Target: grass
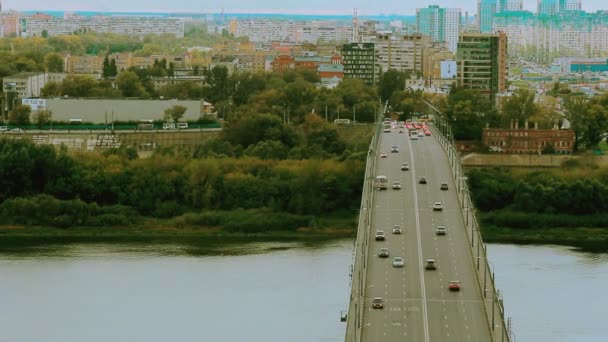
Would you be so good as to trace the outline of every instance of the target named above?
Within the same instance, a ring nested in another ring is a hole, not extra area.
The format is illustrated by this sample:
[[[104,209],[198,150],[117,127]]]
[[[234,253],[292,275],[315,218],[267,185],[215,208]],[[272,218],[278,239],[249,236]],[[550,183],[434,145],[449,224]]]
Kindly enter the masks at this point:
[[[482,231],[485,242],[523,244],[534,244],[543,245],[552,244],[576,247],[586,251],[603,252],[608,251],[608,229],[598,228],[587,228],[583,227],[575,228],[554,228],[532,229],[524,229],[526,230],[512,228],[491,226],[483,226]]]
[[[342,238],[353,238],[356,234],[357,217],[351,213],[343,212],[317,218],[317,227],[303,227],[293,231],[271,231],[256,233],[229,232],[217,227],[184,227],[178,228],[171,225],[172,220],[147,219],[143,224],[133,227],[80,227],[64,229],[34,226],[35,227],[14,225],[0,226],[0,251],[24,247],[30,247],[54,245],[65,245],[77,243],[112,243],[135,244],[139,243],[152,244],[181,244],[191,246],[201,246],[262,241],[318,241]]]

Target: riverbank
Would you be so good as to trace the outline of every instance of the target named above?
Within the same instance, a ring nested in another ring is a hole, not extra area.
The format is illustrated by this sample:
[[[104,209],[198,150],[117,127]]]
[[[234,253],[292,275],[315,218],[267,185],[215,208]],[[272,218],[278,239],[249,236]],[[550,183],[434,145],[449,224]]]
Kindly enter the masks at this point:
[[[334,216],[327,218],[319,218],[320,226],[316,228],[302,227],[292,231],[270,231],[250,233],[244,232],[232,232],[217,226],[176,227],[171,220],[165,220],[149,219],[137,226],[115,227],[79,227],[64,229],[37,226],[11,225],[0,226],[0,251],[52,245],[66,245],[80,243],[168,244],[181,244],[196,247],[202,247],[221,244],[240,244],[248,242],[276,241],[313,242],[346,238],[354,238],[356,234],[356,218]]]
[[[483,225],[482,232],[485,243],[498,243],[519,244],[524,245],[528,244],[541,245],[560,245],[578,248],[585,251],[594,252],[608,252],[608,229],[604,228],[589,228],[583,227],[571,228],[534,228],[524,229],[503,227],[499,227],[491,225]]]

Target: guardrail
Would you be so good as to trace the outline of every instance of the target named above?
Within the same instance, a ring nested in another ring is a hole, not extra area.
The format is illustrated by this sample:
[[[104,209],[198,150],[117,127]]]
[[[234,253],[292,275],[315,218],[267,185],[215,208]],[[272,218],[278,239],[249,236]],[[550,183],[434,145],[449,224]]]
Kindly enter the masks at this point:
[[[351,292],[347,317],[347,325],[345,341],[360,342],[362,329],[363,315],[365,307],[365,302],[367,266],[373,207],[373,192],[376,162],[377,158],[375,153],[378,149],[378,143],[381,132],[381,123],[378,122],[375,133],[370,144],[366,161],[366,168],[362,193],[362,199],[359,214],[357,236],[353,253],[353,261],[351,267]]]
[[[435,124],[431,126],[434,135],[440,142],[449,158],[452,172],[457,189],[458,197],[468,239],[472,260],[475,266],[476,276],[484,303],[487,320],[493,341],[510,342],[513,337],[511,329],[511,318],[505,321],[504,304],[499,291],[496,287],[492,268],[487,256],[486,246],[483,242],[479,224],[475,214],[476,210],[471,199],[467,181],[461,166],[457,151],[454,146],[451,128],[440,112],[430,104],[426,104],[438,114],[435,118]]]

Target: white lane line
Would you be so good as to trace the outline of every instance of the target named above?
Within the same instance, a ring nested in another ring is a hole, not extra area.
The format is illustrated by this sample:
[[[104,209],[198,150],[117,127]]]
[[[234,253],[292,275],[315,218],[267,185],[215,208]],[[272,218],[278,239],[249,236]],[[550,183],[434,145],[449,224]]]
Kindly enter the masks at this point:
[[[424,276],[424,271],[422,263],[423,257],[422,253],[421,232],[419,210],[417,192],[415,184],[416,184],[415,165],[413,150],[411,146],[411,142],[409,139],[408,142],[410,153],[410,160],[412,168],[412,171],[411,175],[413,179],[412,185],[414,183],[413,189],[415,217],[417,233],[417,243],[419,260],[418,264],[421,287],[422,303],[422,308],[423,322],[425,342],[429,342],[430,339],[429,335],[428,316],[426,298],[426,294]]]

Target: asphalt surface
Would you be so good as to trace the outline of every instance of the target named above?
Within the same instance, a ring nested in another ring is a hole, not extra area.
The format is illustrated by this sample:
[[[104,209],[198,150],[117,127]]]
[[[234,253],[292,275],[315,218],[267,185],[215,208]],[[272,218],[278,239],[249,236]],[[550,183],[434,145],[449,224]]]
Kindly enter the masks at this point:
[[[374,191],[374,204],[368,258],[365,303],[363,316],[362,341],[491,341],[483,300],[476,278],[463,216],[460,210],[455,184],[451,174],[448,157],[437,140],[431,136],[411,140],[405,128],[401,134],[397,128],[390,133],[384,133],[380,136],[376,175],[386,175],[390,181],[388,190]],[[462,287],[460,291],[450,291],[447,283],[452,280],[461,280]],[[373,309],[371,305],[373,297],[383,297],[384,309]],[[436,259],[437,270],[424,270],[424,262],[429,258]],[[394,256],[405,257],[405,266],[400,268],[393,267],[392,262]],[[448,234],[442,236],[434,235],[436,225],[446,225]],[[375,230],[383,230],[386,235],[386,241],[374,241]],[[383,247],[389,248],[389,258],[378,258],[378,251]],[[433,211],[432,206],[434,201],[442,201],[443,211]],[[391,234],[395,224],[402,225],[402,235]],[[392,183],[395,179],[402,183],[402,190],[392,190]],[[402,171],[400,167],[403,162],[409,163],[410,171]],[[448,182],[449,190],[440,190],[441,182]],[[391,145],[399,146],[399,153],[391,153]],[[418,184],[419,177],[427,178],[428,184]],[[387,153],[387,158],[379,158],[382,152]]]

